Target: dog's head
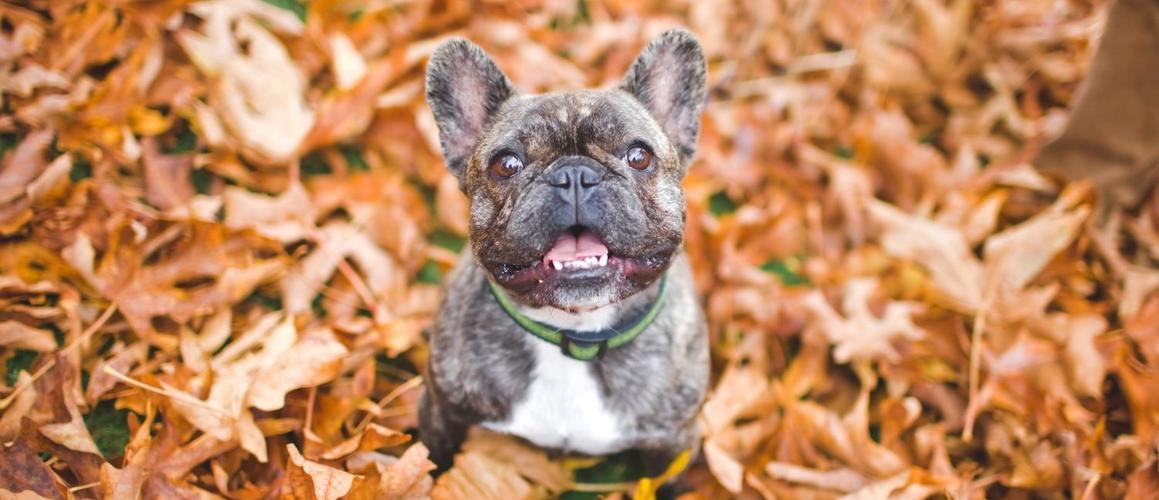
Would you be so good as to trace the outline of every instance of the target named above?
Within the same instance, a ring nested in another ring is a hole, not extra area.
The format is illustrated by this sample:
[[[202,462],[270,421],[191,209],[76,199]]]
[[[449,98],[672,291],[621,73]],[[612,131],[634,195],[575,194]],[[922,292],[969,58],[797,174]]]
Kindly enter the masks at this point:
[[[427,71],[427,98],[438,125],[444,158],[470,201],[470,238],[474,256],[495,282],[522,303],[577,311],[616,302],[647,287],[665,271],[682,244],[685,209],[681,180],[695,152],[701,111],[705,100],[706,64],[699,42],[685,30],[672,30],[653,40],[634,62],[620,86],[610,89],[561,92],[536,95],[520,93],[481,48],[461,38],[443,43],[431,57]]]

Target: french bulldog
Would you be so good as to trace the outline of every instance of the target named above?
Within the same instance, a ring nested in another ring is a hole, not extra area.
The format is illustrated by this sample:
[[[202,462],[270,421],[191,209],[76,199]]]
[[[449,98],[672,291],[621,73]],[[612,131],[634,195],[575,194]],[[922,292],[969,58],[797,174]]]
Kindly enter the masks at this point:
[[[427,63],[426,95],[436,122],[445,162],[469,200],[469,249],[448,277],[444,301],[429,334],[429,361],[420,409],[420,436],[440,469],[449,467],[469,427],[476,425],[515,436],[557,453],[606,455],[634,449],[650,475],[661,473],[682,451],[694,450],[699,441],[695,418],[705,396],[709,375],[707,330],[686,257],[682,253],[685,205],[681,181],[696,150],[700,116],[706,100],[706,62],[700,45],[689,32],[677,28],[654,39],[639,55],[618,87],[533,94],[520,92],[482,49],[465,39],[452,39],[437,48]]]

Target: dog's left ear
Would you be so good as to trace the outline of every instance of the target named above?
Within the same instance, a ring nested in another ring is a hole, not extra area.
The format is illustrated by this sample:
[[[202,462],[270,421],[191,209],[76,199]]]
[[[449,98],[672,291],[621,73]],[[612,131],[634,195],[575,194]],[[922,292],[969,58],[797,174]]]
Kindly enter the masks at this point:
[[[679,152],[684,166],[695,155],[701,114],[705,103],[707,67],[703,51],[699,43],[689,31],[680,28],[667,31],[649,43],[635,61],[626,75],[621,88],[636,97],[657,121]]]

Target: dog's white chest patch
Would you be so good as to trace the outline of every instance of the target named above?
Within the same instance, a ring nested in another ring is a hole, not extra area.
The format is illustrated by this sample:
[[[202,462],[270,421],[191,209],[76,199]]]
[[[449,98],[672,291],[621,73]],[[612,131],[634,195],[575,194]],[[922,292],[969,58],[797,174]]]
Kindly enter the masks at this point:
[[[509,418],[505,421],[483,423],[484,427],[500,432],[517,435],[539,446],[596,455],[610,454],[623,450],[620,426],[616,417],[607,409],[589,364],[563,355],[559,347],[539,340],[534,340],[536,363],[528,393],[524,399],[515,405]]]

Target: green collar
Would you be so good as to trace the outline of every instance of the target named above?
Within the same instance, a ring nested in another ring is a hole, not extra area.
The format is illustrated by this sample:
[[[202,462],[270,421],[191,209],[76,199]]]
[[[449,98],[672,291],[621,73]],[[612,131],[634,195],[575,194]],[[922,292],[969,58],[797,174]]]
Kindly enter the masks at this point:
[[[583,361],[590,361],[600,358],[606,351],[626,344],[634,339],[653,323],[661,311],[666,295],[666,276],[661,278],[656,299],[643,314],[625,322],[623,326],[618,326],[596,331],[578,331],[558,328],[536,321],[519,312],[517,307],[495,283],[488,279],[490,290],[498,303],[511,319],[523,329],[540,339],[559,346],[564,354],[572,358]]]

